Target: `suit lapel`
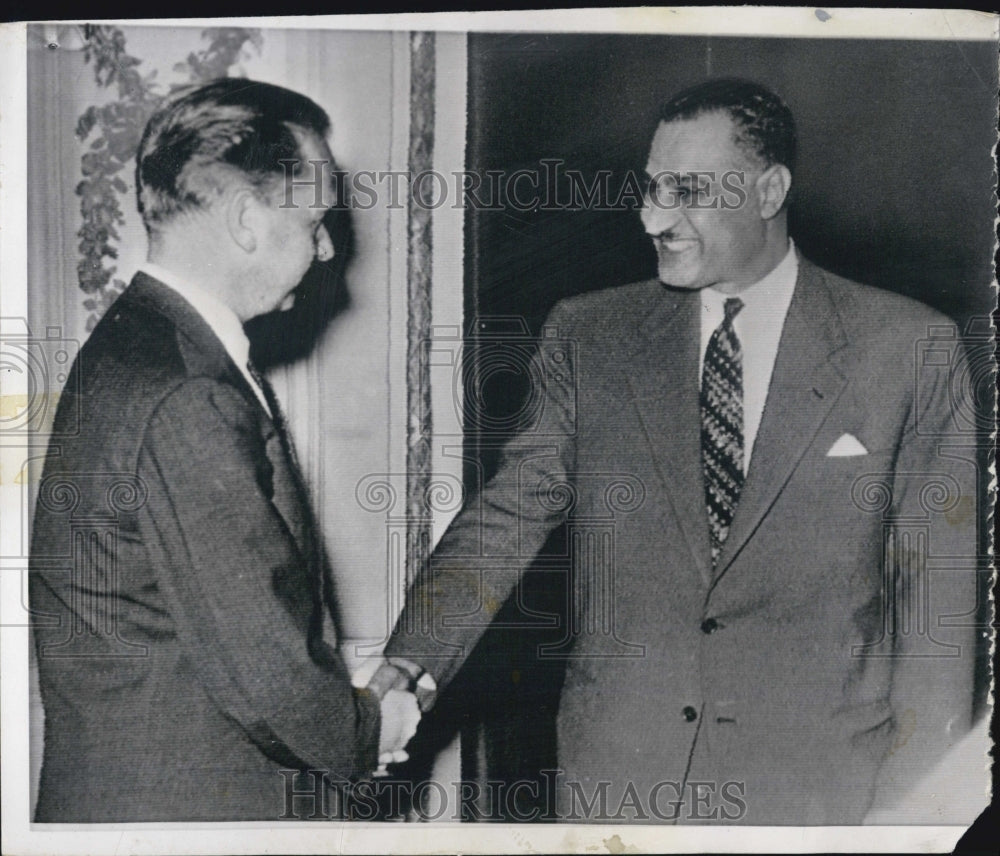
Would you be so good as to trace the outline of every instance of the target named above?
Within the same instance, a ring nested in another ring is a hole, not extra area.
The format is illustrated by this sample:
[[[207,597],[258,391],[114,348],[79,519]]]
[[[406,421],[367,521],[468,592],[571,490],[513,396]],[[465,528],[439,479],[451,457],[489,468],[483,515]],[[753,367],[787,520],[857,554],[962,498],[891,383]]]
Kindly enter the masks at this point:
[[[699,300],[696,292],[684,292],[661,287],[663,296],[648,314],[637,335],[630,355],[628,381],[657,472],[663,483],[675,517],[683,533],[697,571],[691,580],[704,587],[710,583],[710,540],[700,456],[699,361]]]
[[[183,297],[166,285],[143,272],[138,272],[121,299],[152,311],[175,328],[181,352],[192,375],[207,375],[236,387],[255,411],[261,414],[259,422],[260,433],[272,471],[270,498],[304,554],[310,555],[313,549],[307,530],[308,509],[304,505],[304,489],[301,479],[276,427],[277,413],[269,419],[257,397],[243,373],[236,365],[222,343],[208,324]]]
[[[837,310],[820,270],[800,257],[799,274],[781,338],[761,424],[758,431],[744,488],[727,538],[720,555],[714,582],[718,581],[759,526],[790,477],[846,385],[847,379],[837,366],[835,356],[847,343]]]
[[[290,605],[298,602],[302,592],[307,592],[312,609],[308,619],[307,645],[314,659],[329,666],[336,658],[330,645],[336,645],[337,631],[334,621],[332,588],[303,478],[296,461],[287,429],[275,398],[269,405],[273,411],[271,417],[266,413],[250,383],[206,321],[180,295],[163,283],[141,272],[135,277],[121,299],[153,312],[176,331],[178,344],[189,374],[212,377],[236,387],[259,416],[257,420],[266,458],[271,470],[269,484],[261,484],[306,561],[289,569],[290,573],[279,585],[288,591],[278,592]],[[324,640],[324,615],[330,619],[328,642]]]

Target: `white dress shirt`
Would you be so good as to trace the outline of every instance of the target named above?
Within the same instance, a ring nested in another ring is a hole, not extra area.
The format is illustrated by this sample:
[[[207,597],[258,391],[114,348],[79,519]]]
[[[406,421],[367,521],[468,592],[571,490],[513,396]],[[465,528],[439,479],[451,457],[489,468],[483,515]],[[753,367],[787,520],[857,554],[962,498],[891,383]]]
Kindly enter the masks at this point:
[[[798,261],[793,242],[789,241],[789,249],[782,261],[762,279],[734,295],[726,295],[712,288],[701,289],[701,343],[699,369],[700,377],[709,340],[713,332],[723,322],[725,301],[731,297],[739,297],[745,305],[734,318],[734,328],[742,347],[743,382],[744,446],[743,467],[745,475],[748,471],[751,455],[762,417],[784,323],[792,298],[798,271]]]
[[[250,373],[248,368],[250,344],[239,318],[231,308],[213,295],[157,264],[147,261],[139,267],[141,271],[166,285],[181,296],[211,328],[254,391],[267,413],[272,415],[262,390]]]

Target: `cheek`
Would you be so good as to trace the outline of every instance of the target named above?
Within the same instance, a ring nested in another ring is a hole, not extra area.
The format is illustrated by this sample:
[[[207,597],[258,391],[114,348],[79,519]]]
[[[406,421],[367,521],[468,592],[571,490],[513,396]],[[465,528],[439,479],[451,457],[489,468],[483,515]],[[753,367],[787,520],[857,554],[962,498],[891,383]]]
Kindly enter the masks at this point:
[[[279,251],[283,264],[300,268],[308,267],[314,253],[314,245],[311,233],[299,226],[291,226],[283,230],[280,238]]]
[[[694,210],[689,212],[688,219],[692,227],[698,234],[706,251],[710,249],[717,251],[720,246],[730,242],[732,224],[729,218],[714,210]]]
[[[699,218],[691,217],[693,223],[707,245],[723,251],[728,247],[744,246],[753,242],[759,229],[760,219],[747,210],[709,210],[698,212]]]

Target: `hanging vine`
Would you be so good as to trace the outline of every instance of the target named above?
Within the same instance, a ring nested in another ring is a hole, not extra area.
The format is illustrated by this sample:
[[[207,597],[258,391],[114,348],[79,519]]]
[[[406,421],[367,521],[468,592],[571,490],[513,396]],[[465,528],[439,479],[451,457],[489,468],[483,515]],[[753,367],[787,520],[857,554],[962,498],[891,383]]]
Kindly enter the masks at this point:
[[[252,45],[259,55],[263,42],[260,30],[244,28],[208,28],[201,33],[208,42],[206,49],[191,53],[174,67],[174,72],[187,76],[185,81],[173,84],[165,94],[157,80],[156,69],[144,75],[139,70],[142,60],[128,53],[125,35],[119,27],[88,25],[85,31],[84,61],[93,64],[95,81],[102,88],[117,87],[117,98],[101,106],[89,106],[77,120],[76,135],[82,144],[90,143],[81,158],[82,179],[76,187],[82,217],[77,272],[79,287],[88,296],[83,305],[89,312],[85,328],[90,331],[127,284],[116,275],[117,269],[112,263],[118,256],[119,228],[126,222],[121,200],[130,190],[121,173],[127,167],[132,167],[142,132],[149,118],[170,94],[181,87],[227,76],[237,62],[249,56],[248,45]]]

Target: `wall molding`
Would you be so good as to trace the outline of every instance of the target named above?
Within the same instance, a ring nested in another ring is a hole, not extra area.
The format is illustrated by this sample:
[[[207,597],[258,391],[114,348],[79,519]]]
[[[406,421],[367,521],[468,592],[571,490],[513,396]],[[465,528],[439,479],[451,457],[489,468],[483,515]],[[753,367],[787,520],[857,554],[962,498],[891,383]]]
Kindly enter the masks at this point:
[[[433,269],[432,190],[426,181],[411,187],[407,229],[407,399],[406,510],[408,525],[406,559],[407,585],[412,581],[432,547],[432,519],[426,500],[433,476],[432,445],[433,428],[429,354],[432,329],[432,273]],[[431,32],[412,32],[410,36],[410,123],[408,169],[410,178],[433,169],[435,136],[435,34]]]

